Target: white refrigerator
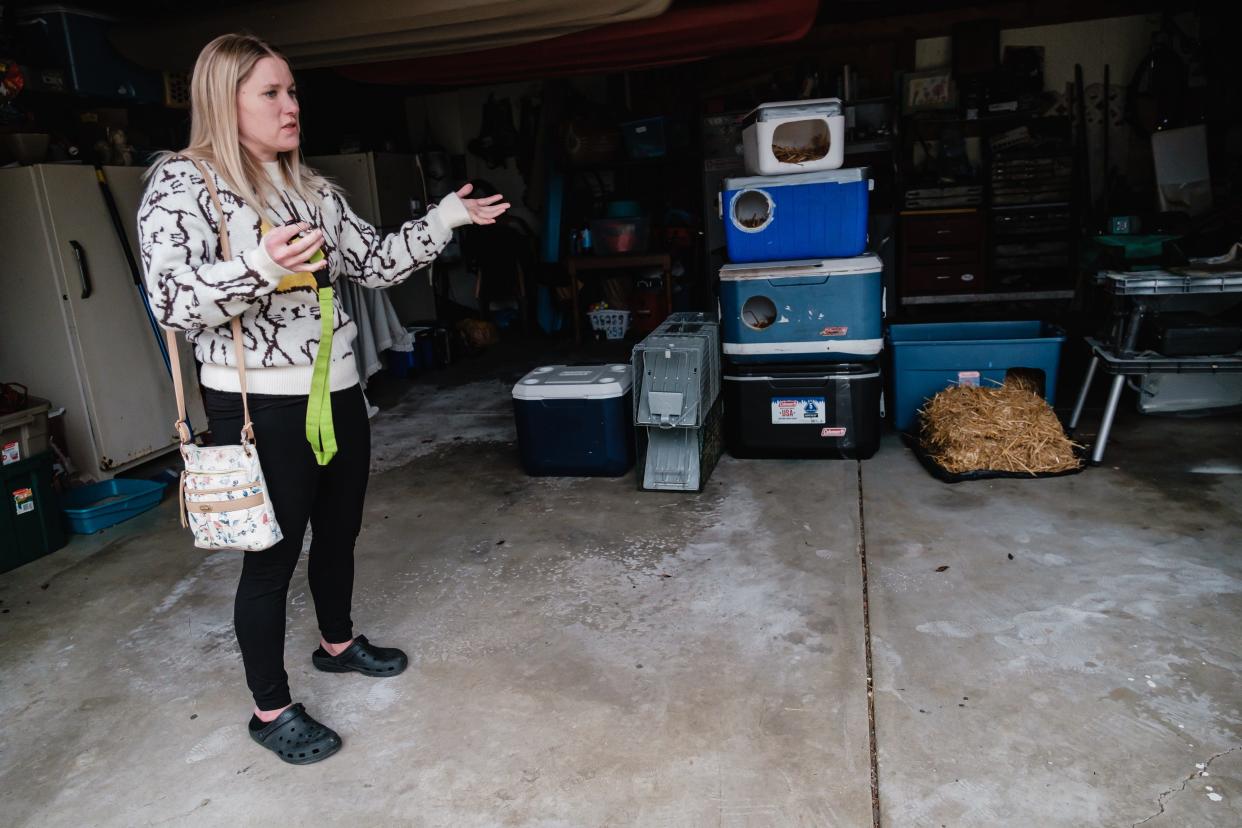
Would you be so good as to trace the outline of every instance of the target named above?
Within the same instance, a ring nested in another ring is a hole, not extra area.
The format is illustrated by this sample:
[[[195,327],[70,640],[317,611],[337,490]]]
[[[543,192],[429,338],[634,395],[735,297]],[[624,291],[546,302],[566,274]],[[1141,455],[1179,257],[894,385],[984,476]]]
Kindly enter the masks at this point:
[[[177,445],[175,397],[161,353],[92,167],[76,165],[40,165],[0,169],[0,311],[0,381],[23,383],[33,395],[49,399],[55,408],[63,407],[68,453],[83,480],[104,480],[172,449]],[[137,262],[136,214],[143,185],[140,168],[105,168]],[[193,429],[206,428],[193,360],[188,345],[180,348]]]

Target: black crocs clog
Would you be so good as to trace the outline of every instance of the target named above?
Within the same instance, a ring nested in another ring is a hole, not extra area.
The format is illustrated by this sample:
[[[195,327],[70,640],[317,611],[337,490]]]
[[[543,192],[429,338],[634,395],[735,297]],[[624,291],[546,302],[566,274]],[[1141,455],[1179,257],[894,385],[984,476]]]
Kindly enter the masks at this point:
[[[343,742],[336,732],[313,719],[305,710],[303,704],[295,703],[285,710],[272,722],[266,724],[253,715],[249,727],[249,733],[257,743],[275,752],[283,761],[297,765],[311,764],[327,758],[338,751]]]
[[[404,652],[395,648],[376,647],[368,642],[365,636],[358,635],[348,648],[336,656],[331,656],[321,645],[312,655],[312,663],[318,670],[336,673],[355,672],[374,677],[386,677],[398,675],[408,667],[408,658]]]

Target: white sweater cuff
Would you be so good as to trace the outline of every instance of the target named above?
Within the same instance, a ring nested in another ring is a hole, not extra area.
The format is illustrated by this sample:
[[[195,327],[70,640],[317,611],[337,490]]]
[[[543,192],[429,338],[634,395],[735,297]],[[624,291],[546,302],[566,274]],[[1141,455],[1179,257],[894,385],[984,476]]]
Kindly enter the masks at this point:
[[[283,278],[294,273],[278,264],[271,258],[264,245],[260,243],[258,247],[245,252],[242,257],[247,267],[260,274],[270,285],[274,289]]]
[[[428,217],[429,221],[437,223],[447,232],[451,232],[455,228],[472,224],[470,216],[463,203],[456,193],[450,193],[441,200],[437,206],[430,213]]]

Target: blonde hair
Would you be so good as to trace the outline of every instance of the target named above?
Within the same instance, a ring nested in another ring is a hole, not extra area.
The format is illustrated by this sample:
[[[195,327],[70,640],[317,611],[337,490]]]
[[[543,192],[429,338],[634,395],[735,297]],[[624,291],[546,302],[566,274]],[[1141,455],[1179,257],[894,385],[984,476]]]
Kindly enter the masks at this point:
[[[179,153],[162,153],[151,167],[152,171],[171,158],[184,157],[209,162],[231,190],[236,193],[261,216],[267,216],[267,204],[277,193],[263,166],[240,142],[237,99],[238,91],[259,61],[267,57],[287,60],[280,52],[260,38],[245,34],[225,34],[214,39],[203,48],[196,61],[191,81],[191,125],[189,145]],[[278,152],[277,160],[286,186],[311,204],[319,203],[322,191],[339,192],[339,188],[302,162],[300,151]]]

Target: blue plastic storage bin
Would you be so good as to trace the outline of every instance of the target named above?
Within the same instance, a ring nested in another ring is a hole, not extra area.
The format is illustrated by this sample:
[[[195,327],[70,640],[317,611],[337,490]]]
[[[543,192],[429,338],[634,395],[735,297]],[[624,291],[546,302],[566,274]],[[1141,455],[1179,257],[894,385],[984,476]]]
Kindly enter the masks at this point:
[[[734,178],[724,180],[721,204],[729,259],[733,262],[761,262],[854,257],[866,249],[869,190],[871,186],[868,167],[859,167],[789,175]]]
[[[54,467],[54,454],[46,450],[25,459],[0,465],[0,572],[5,572],[58,550],[65,545],[66,539],[61,504],[53,487]]]
[[[531,476],[621,476],[630,469],[634,461],[634,430],[632,426],[632,381],[630,365],[606,365],[570,366],[558,365],[535,368],[514,386],[513,393],[519,449],[523,467]]]
[[[390,349],[386,353],[388,371],[395,377],[404,379],[423,371],[431,370],[437,366],[433,330],[429,327],[411,327],[406,329],[413,338],[413,348],[409,351]]]
[[[1054,406],[1059,360],[1066,334],[1057,327],[1038,321],[1013,321],[890,325],[888,336],[893,360],[894,402],[892,407],[897,430],[907,431],[915,425],[917,412],[927,400],[943,389],[957,384],[994,385],[1002,383],[1009,369],[1034,369],[1044,372],[1044,398]]]
[[[164,483],[147,480],[131,479],[115,479],[86,485],[72,490],[63,499],[64,510],[71,531],[78,534],[90,534],[120,523],[152,508],[159,504],[165,487]]]
[[[621,129],[628,156],[633,159],[641,159],[663,157],[666,153],[665,120],[662,116],[623,123]]]
[[[116,24],[116,17],[95,11],[76,9],[57,4],[22,4],[32,7],[18,11],[18,23],[21,27],[23,43],[39,60],[35,65],[47,70],[59,70],[63,78],[64,90],[107,99],[162,104],[165,100],[164,80],[161,73],[140,66],[121,56],[110,39],[110,33]],[[35,72],[36,83],[48,84],[41,73]]]
[[[775,262],[723,266],[719,286],[723,350],[727,358],[737,364],[782,362],[863,361],[874,358],[882,349],[882,263],[876,255],[871,254],[845,259]]]
[[[387,368],[394,378],[405,379],[415,374],[420,368],[417,351],[400,351],[391,348],[386,354]]]

